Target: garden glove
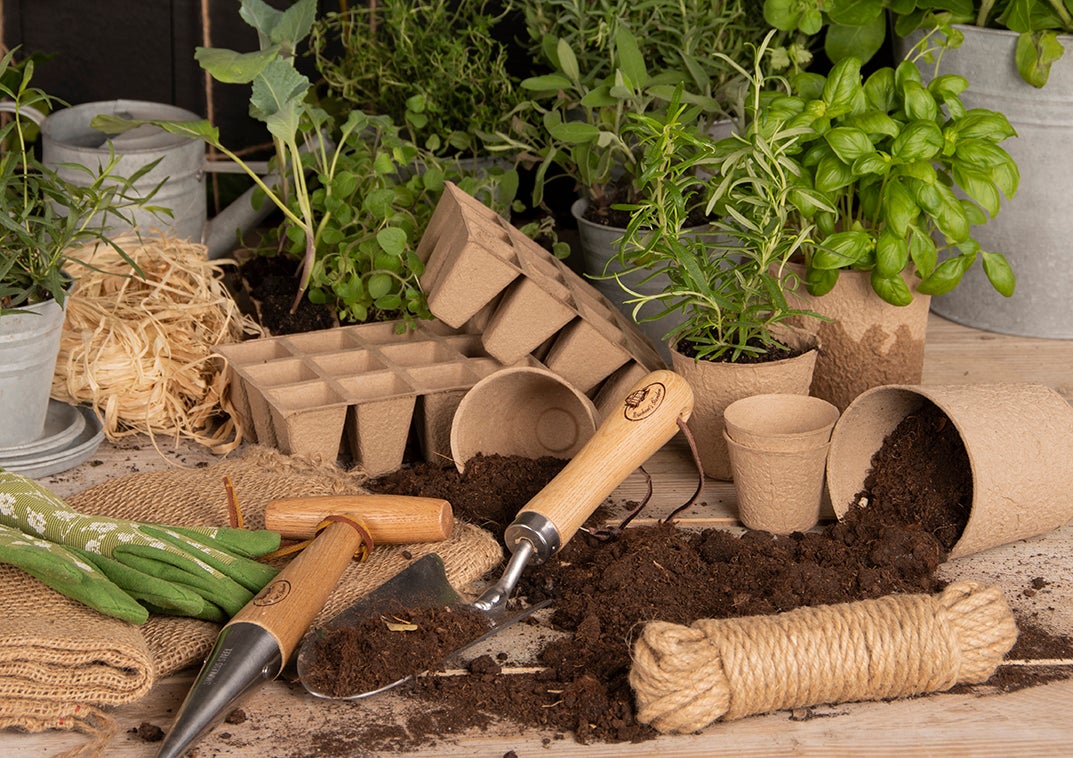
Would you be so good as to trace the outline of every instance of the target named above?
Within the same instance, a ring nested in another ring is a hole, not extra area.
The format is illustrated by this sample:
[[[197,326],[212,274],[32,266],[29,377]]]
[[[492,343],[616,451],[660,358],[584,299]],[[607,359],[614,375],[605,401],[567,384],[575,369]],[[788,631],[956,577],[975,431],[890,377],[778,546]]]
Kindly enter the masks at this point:
[[[226,618],[234,615],[275,575],[276,570],[251,559],[277,549],[280,535],[270,531],[225,528],[177,527],[81,514],[36,482],[20,475],[0,470],[0,523],[54,543],[82,551],[82,555],[101,556],[111,562],[94,559],[94,565],[122,588],[141,597],[154,608],[168,609],[150,598],[154,595],[164,596],[146,582],[143,574],[198,594],[210,606],[195,615],[206,618]],[[122,571],[113,563],[135,571]],[[170,605],[181,602],[173,598]]]
[[[0,561],[17,567],[64,595],[80,602],[104,614],[136,624],[143,624],[148,619],[148,610],[76,553],[46,540],[25,534],[17,529],[0,525]]]

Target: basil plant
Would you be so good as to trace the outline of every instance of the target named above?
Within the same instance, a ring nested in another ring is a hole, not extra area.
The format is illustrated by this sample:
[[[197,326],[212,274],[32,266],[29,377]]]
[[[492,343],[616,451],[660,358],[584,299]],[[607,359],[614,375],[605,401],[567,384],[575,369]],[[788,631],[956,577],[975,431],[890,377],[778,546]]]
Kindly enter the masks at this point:
[[[909,59],[862,77],[860,59],[848,57],[835,64],[827,75],[800,73],[784,89],[766,91],[751,116],[771,128],[807,129],[795,144],[795,156],[802,169],[796,210],[801,223],[814,227],[814,243],[803,248],[807,289],[816,296],[831,291],[843,269],[870,271],[873,290],[888,303],[906,305],[913,295],[901,272],[910,269],[920,279],[915,288],[922,294],[940,295],[953,289],[978,259],[995,290],[1008,297],[1014,293],[1015,276],[1001,252],[983,250],[973,238],[971,229],[999,213],[1002,197],[1012,198],[1020,182],[1017,165],[1000,143],[1016,134],[1005,116],[992,110],[964,108],[959,96],[969,85],[964,77],[940,75],[925,85],[916,62]]]

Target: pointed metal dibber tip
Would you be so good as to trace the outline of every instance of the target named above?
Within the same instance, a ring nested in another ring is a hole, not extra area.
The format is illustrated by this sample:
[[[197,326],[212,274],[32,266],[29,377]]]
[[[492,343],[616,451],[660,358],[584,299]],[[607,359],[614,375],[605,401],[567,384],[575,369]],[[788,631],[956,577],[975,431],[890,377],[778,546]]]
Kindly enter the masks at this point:
[[[279,643],[273,635],[260,626],[252,623],[236,622],[224,627],[181,707],[174,723],[157,753],[157,758],[179,758],[203,735],[222,720],[246,692],[255,686],[276,677],[283,665]]]

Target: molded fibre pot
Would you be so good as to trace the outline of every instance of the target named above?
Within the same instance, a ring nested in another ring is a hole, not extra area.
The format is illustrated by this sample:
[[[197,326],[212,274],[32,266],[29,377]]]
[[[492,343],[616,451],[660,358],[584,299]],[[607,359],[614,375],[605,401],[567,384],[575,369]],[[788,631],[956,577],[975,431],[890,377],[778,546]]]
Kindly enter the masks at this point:
[[[42,436],[48,411],[50,392],[62,334],[65,311],[54,299],[20,309],[27,312],[11,313],[0,316],[0,448],[12,447],[32,442]]]
[[[756,395],[738,400],[725,409],[724,418],[727,435],[740,445],[774,451],[789,451],[805,449],[827,444],[833,427],[839,416],[839,411],[834,405],[822,399],[805,395],[776,393]]]
[[[463,472],[466,462],[479,453],[520,456],[530,458],[549,456],[566,459],[572,457],[595,432],[598,419],[596,408],[590,399],[553,372],[535,367],[515,367],[500,370],[479,381],[463,397],[454,415],[451,432],[451,452],[458,470]]]
[[[725,409],[736,400],[760,394],[808,394],[817,355],[817,349],[809,349],[797,356],[777,361],[741,364],[695,360],[671,349],[673,371],[685,378],[694,390],[695,405],[693,414],[688,424],[696,441],[700,459],[706,475],[719,480],[730,481],[732,476],[727,444],[723,434]]]
[[[833,430],[827,466],[828,491],[837,516],[842,517],[862,488],[873,457],[886,437],[905,417],[931,401],[953,422],[965,447],[971,469],[973,492],[969,518],[964,530],[948,557],[955,558],[1053,530],[1073,520],[1073,465],[1073,410],[1063,397],[1049,387],[1029,384],[995,384],[987,385],[891,386],[877,387],[862,394],[845,411]]]
[[[823,498],[825,465],[829,446],[826,442],[816,445],[798,439],[803,445],[798,449],[771,450],[739,444],[724,431],[724,438],[728,447],[738,505],[739,519],[746,527],[784,535],[797,531],[805,531],[816,525],[819,519]]]
[[[913,291],[913,301],[905,306],[895,306],[884,301],[872,290],[869,272],[841,271],[832,291],[820,297],[811,296],[803,288],[787,297],[793,306],[813,311],[831,319],[827,321],[806,317],[794,322],[817,337],[819,348],[810,394],[828,401],[842,411],[861,393],[873,387],[894,384],[920,384],[923,373],[926,331],[931,297]],[[803,279],[805,267],[792,263],[791,267]],[[904,278],[912,290],[914,281],[906,274]]]

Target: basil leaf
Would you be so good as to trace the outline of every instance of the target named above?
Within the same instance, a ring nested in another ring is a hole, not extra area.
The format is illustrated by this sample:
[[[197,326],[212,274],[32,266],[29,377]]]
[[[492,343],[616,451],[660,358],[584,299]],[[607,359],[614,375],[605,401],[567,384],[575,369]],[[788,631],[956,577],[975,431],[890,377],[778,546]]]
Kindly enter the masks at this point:
[[[1007,297],[1013,296],[1015,290],[1016,278],[1007,260],[1001,253],[982,252],[982,263],[984,271],[995,290]]]

